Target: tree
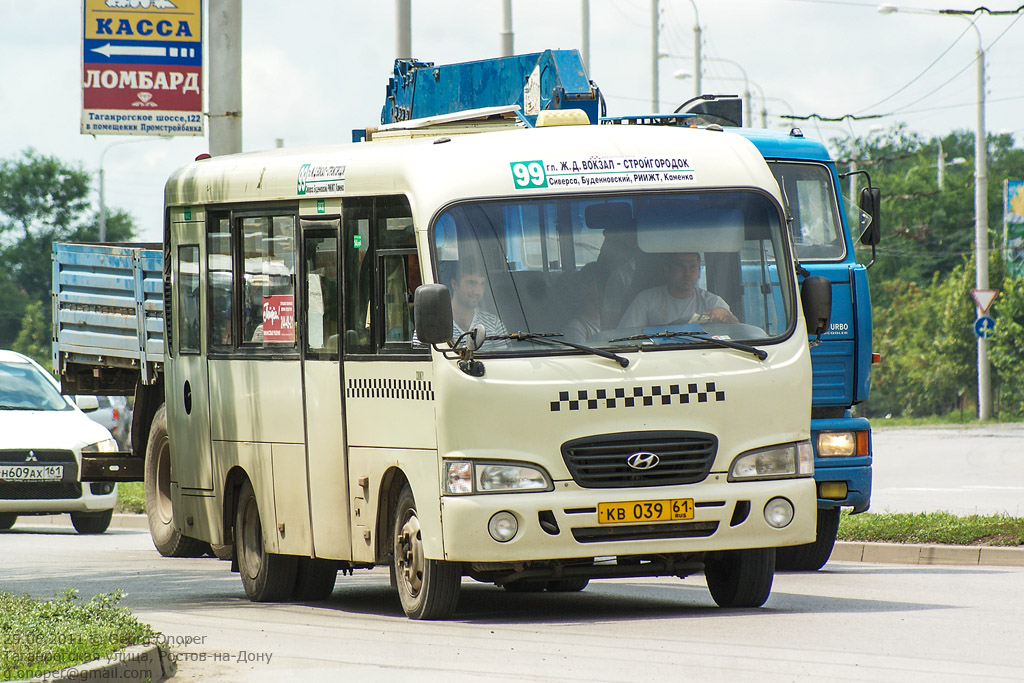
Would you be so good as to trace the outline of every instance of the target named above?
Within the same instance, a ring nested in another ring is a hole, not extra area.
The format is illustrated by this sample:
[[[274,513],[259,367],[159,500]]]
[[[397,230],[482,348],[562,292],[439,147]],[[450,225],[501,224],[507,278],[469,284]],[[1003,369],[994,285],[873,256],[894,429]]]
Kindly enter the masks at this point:
[[[49,319],[52,272],[51,264],[52,242],[57,241],[96,241],[99,235],[97,216],[93,210],[90,196],[91,174],[79,167],[69,165],[54,156],[42,155],[29,148],[18,158],[0,160],[0,348],[11,347],[22,327],[27,307],[32,301],[39,304],[45,320]],[[124,211],[112,211],[107,220],[107,238],[112,241],[130,241],[135,229],[133,221]]]
[[[44,316],[42,305],[36,301],[32,301],[26,307],[20,331],[12,346],[13,350],[32,358],[45,367],[50,367],[52,362],[51,349],[51,341],[52,335],[47,320],[50,316]]]

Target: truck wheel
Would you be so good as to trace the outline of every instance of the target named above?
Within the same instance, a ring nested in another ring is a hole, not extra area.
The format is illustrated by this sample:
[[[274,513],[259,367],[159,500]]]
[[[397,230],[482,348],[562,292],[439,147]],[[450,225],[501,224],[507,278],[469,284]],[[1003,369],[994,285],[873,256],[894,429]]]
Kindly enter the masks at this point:
[[[113,509],[101,512],[71,512],[71,518],[72,524],[78,533],[83,534],[101,534],[105,532],[109,526],[112,519]]]
[[[775,549],[771,548],[710,552],[705,560],[705,575],[708,587],[715,602],[721,607],[737,607],[746,608],[759,607],[764,604],[769,596],[773,581],[775,561]]]
[[[395,576],[402,607],[407,616],[414,619],[445,619],[453,613],[457,605],[461,583],[461,572],[458,564],[424,558],[420,524],[411,488],[407,484],[399,496],[394,515],[395,525],[393,532]]]
[[[0,530],[7,530],[11,529],[16,522],[18,517],[18,514],[8,513],[0,513]]]
[[[256,602],[271,602],[287,600],[295,587],[297,557],[270,553],[265,550],[262,534],[262,525],[257,501],[251,484],[247,479],[241,487],[238,499],[234,526],[235,555],[245,591],[250,600]]]
[[[778,548],[777,552],[776,569],[786,571],[815,571],[821,568],[827,563],[836,541],[840,518],[840,509],[836,508],[817,510],[817,528],[815,541],[811,543],[797,546]]]
[[[292,599],[299,602],[305,602],[326,601],[331,597],[336,581],[338,570],[338,563],[330,560],[303,557],[298,559],[295,584],[292,594]]]
[[[547,585],[548,592],[578,592],[584,590],[589,583],[589,578],[565,578],[563,579],[551,580]]]
[[[208,544],[180,533],[173,524],[170,490],[170,469],[169,440],[167,428],[166,405],[160,405],[152,421],[146,450],[144,480],[145,503],[151,536],[154,545],[161,555],[167,557],[200,557],[209,549]]]

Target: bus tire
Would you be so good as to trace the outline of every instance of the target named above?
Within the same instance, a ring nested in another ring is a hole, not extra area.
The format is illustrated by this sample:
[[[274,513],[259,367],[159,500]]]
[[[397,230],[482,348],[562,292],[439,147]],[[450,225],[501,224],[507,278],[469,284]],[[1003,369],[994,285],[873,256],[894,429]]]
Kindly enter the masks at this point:
[[[448,618],[455,611],[461,586],[461,570],[457,563],[428,559],[424,557],[420,525],[415,502],[411,489],[407,484],[399,495],[395,510],[393,536],[394,556],[393,561],[398,591],[403,610],[408,617],[419,620]]]
[[[251,482],[246,479],[240,490],[236,509],[234,533],[235,545],[234,553],[247,597],[254,602],[277,602],[289,599],[296,585],[297,557],[277,554],[267,552],[263,543],[262,526],[258,504]]]
[[[113,509],[100,512],[74,512],[70,513],[72,523],[74,527],[79,534],[103,534],[108,528],[112,519]]]
[[[13,513],[0,513],[0,531],[11,529],[18,519],[18,515]]]
[[[170,461],[169,440],[167,427],[166,406],[162,404],[157,410],[153,418],[147,443],[145,459],[144,484],[145,504],[152,542],[160,554],[165,557],[200,557],[209,550],[208,544],[180,533],[173,522],[170,494]]]
[[[326,601],[331,597],[336,581],[338,570],[338,562],[329,560],[302,557],[297,559],[297,566],[295,584],[292,594],[292,599],[299,602],[309,602]]]
[[[833,550],[837,535],[840,519],[840,507],[828,509],[817,509],[817,527],[815,541],[809,544],[781,548],[777,549],[776,569],[786,571],[816,571],[822,568],[827,562]]]
[[[712,552],[708,554],[705,560],[705,575],[710,594],[718,606],[729,608],[750,608],[763,606],[769,596],[772,587],[775,564],[775,548],[762,548]]]

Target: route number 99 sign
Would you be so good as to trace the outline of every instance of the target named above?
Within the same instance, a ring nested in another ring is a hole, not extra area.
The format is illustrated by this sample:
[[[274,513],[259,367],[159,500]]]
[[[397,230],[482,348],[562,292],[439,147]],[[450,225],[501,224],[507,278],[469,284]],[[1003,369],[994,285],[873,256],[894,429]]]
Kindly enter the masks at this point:
[[[547,187],[547,179],[543,163],[539,160],[527,161],[513,162],[510,164],[516,189],[543,188]]]

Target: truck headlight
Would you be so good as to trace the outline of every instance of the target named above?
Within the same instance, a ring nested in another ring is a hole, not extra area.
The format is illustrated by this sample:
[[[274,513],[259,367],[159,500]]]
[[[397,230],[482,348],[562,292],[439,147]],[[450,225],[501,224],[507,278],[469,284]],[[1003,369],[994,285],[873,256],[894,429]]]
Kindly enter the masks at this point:
[[[99,442],[82,447],[82,452],[118,452],[118,447],[116,441],[111,438],[109,438]]]
[[[809,440],[745,452],[736,457],[731,465],[728,477],[729,481],[763,480],[785,478],[814,476],[813,453]]]
[[[817,441],[817,454],[822,457],[840,457],[863,456],[869,454],[869,431],[823,431],[818,434]]]
[[[550,479],[542,469],[518,463],[477,462],[476,461],[444,461],[445,479],[445,494],[460,495],[475,493],[522,492],[552,490],[553,486]]]

